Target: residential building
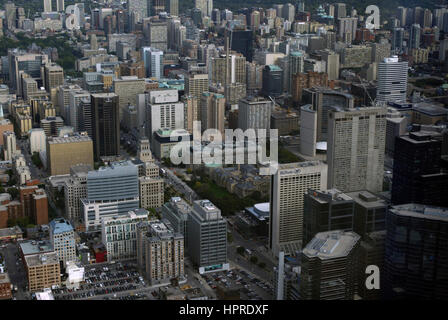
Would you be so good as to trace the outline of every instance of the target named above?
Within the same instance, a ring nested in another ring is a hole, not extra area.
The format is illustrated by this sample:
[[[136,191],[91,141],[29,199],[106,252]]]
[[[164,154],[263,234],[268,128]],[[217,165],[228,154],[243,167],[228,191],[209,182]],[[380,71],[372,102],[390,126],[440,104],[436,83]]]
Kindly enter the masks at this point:
[[[271,123],[271,114],[274,107],[274,103],[270,100],[259,97],[248,97],[239,101],[238,106],[238,127],[244,131],[248,129],[265,129],[269,131]]]
[[[59,261],[63,262],[64,266],[70,261],[77,261],[75,239],[75,233],[73,228],[69,221],[68,221],[63,218],[59,218],[51,221],[49,225],[50,239],[53,247],[58,257]]]

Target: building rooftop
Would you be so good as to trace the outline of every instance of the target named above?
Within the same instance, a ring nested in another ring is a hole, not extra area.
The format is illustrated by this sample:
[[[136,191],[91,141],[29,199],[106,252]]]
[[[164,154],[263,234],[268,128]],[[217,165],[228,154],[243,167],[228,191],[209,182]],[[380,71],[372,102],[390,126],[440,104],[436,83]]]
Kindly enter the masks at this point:
[[[373,194],[368,191],[356,191],[358,192],[353,192],[347,193],[347,196],[351,197],[353,200],[362,206],[369,209],[371,208],[386,207],[388,206],[388,202],[383,199]]]
[[[35,267],[45,265],[58,264],[59,266],[59,261],[58,256],[56,252],[49,252],[47,253],[38,254],[27,256],[25,256],[25,262],[28,267]]]
[[[311,197],[320,203],[339,202],[353,201],[353,199],[349,196],[341,191],[335,188],[322,191],[321,191],[309,189],[308,192],[309,196]]]
[[[0,238],[15,237],[16,235],[20,235],[24,233],[23,232],[18,226],[13,226],[15,227],[0,229]]]
[[[8,273],[0,273],[0,284],[6,284],[11,283]]]
[[[413,104],[412,109],[430,116],[447,116],[448,114],[448,109],[447,109],[443,107],[439,106],[426,102],[419,102],[421,103],[417,103]]]
[[[24,256],[31,255],[36,255],[36,254],[52,252],[54,251],[54,249],[50,241],[49,240],[37,241],[31,240],[27,240],[19,243],[19,246]]]
[[[50,228],[53,234],[57,234],[62,233],[71,232],[74,230],[72,226],[69,221],[63,218],[59,218],[51,221],[49,225],[50,225]]]
[[[60,144],[75,143],[92,141],[92,139],[86,134],[73,133],[75,134],[65,135],[62,137],[49,137],[47,140],[50,145],[53,144]]]
[[[448,208],[437,207],[412,203],[406,204],[393,206],[388,210],[395,214],[406,216],[432,220],[438,220],[448,222]]]
[[[303,254],[309,257],[316,257],[322,260],[332,259],[336,258],[343,257],[349,254],[350,252],[360,239],[360,236],[354,232],[345,232],[340,230],[336,231],[323,232],[316,234],[314,238],[313,238],[303,250]]]

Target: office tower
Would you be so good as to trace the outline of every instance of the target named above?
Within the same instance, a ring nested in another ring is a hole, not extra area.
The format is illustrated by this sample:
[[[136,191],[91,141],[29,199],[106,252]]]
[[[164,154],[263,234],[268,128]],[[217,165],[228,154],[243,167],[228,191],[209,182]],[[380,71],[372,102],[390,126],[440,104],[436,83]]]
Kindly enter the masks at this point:
[[[35,128],[31,130],[30,129],[29,137],[30,153],[33,154],[36,152],[39,153],[46,150],[46,136],[44,130],[41,128]]]
[[[307,245],[304,249],[301,255],[300,296],[300,300],[353,300],[357,289],[359,262],[358,263],[359,256],[360,236],[353,232],[335,231],[317,233],[314,238]]]
[[[408,61],[399,61],[398,56],[393,56],[390,58],[385,58],[384,61],[379,63],[378,68],[378,78],[377,93],[376,97],[377,101],[388,102],[405,102],[406,100],[407,87],[408,69]]]
[[[93,170],[93,167],[89,165],[79,164],[70,167],[70,176],[64,183],[64,190],[65,210],[67,219],[73,222],[80,223],[82,215],[81,199],[86,198],[87,194],[87,176],[88,172]]]
[[[212,13],[211,18],[215,25],[219,25],[221,22],[221,12],[220,10],[215,8],[216,9],[213,9]]]
[[[448,210],[443,208],[410,203],[391,207],[388,212],[386,218],[387,230],[384,267],[385,271],[384,292],[386,299],[401,299],[424,300],[440,299],[444,300],[448,299],[447,280],[444,276],[448,271],[447,257],[448,217]]]
[[[263,70],[264,66],[263,65],[259,65],[255,62],[246,62],[246,86],[248,91],[250,91],[261,90],[262,86],[263,76]]]
[[[179,16],[179,0],[166,0],[166,10],[170,15],[171,16]]]
[[[98,159],[104,156],[114,156],[120,154],[120,132],[119,109],[119,95],[112,93],[101,93],[97,94],[92,94],[91,99],[92,121],[92,136],[95,158]]]
[[[178,129],[183,129],[185,125],[184,122],[184,105],[179,99],[178,91],[174,89],[167,90],[151,90],[148,94],[146,109],[146,121],[145,128],[146,136],[154,140],[154,132],[160,129],[169,129],[173,130]]]
[[[98,43],[96,33],[95,35],[94,33],[90,35],[90,49],[93,50],[98,50]]]
[[[209,79],[208,74],[204,74],[192,72],[189,72],[185,78],[185,94],[188,95],[198,98],[202,97],[202,93],[208,91]]]
[[[84,120],[83,113],[82,107],[81,100],[86,100],[86,99],[90,100],[90,92],[83,90],[78,91],[71,91],[69,99],[69,110],[70,114],[69,121],[66,121],[69,125],[73,127],[75,132],[79,132],[84,131]]]
[[[425,9],[423,15],[423,24],[421,26],[424,28],[430,28],[432,27],[433,17],[432,11],[429,9]]]
[[[10,83],[13,90],[16,90],[17,95],[21,97],[23,96],[22,83],[22,74],[25,73],[30,77],[34,79],[41,79],[41,66],[47,64],[49,60],[47,55],[41,54],[28,53],[16,50],[12,50],[8,52],[9,71]]]
[[[50,12],[54,11],[52,9],[52,1],[50,0],[43,0],[44,11],[42,12],[48,13],[46,12]]]
[[[300,153],[305,156],[314,157],[316,156],[317,142],[317,133],[318,129],[317,112],[310,103],[301,107],[301,111],[300,115],[301,119],[300,124]]]
[[[253,30],[239,29],[235,26],[233,30],[226,30],[226,44],[228,39],[230,44],[230,49],[242,54],[243,54],[247,61],[252,62],[253,59],[254,49],[253,43],[254,39]]]
[[[148,211],[144,209],[136,209],[123,215],[104,218],[101,224],[101,234],[102,242],[105,246],[107,251],[107,262],[115,261],[136,259],[137,253],[137,225],[141,222],[148,221]]]
[[[46,117],[40,121],[40,127],[44,130],[47,137],[51,137],[51,136],[55,137],[59,135],[59,134],[58,130],[62,127],[63,127],[64,123],[63,119],[60,117]]]
[[[224,95],[215,93],[207,92],[203,92],[201,98],[201,130],[204,131],[208,129],[216,129],[224,136],[225,112],[225,99]]]
[[[58,218],[53,220],[49,223],[49,227],[50,239],[55,252],[57,253],[58,258],[64,265],[68,262],[77,260],[76,251],[74,230],[70,222],[62,218]]]
[[[246,83],[246,58],[240,54],[232,54],[227,58],[224,56],[216,57],[211,59],[211,82],[223,85],[234,83]]]
[[[292,82],[292,94],[294,103],[298,103],[302,101],[302,95],[303,89],[310,88],[317,86],[322,87],[328,87],[328,75],[325,73],[307,72],[309,73],[298,73],[293,75]]]
[[[266,65],[263,70],[263,84],[262,91],[263,95],[273,97],[277,97],[283,94],[283,70],[279,67],[275,65]]]
[[[101,223],[104,218],[123,215],[128,212],[139,208],[138,168],[130,161],[114,162],[108,167],[102,167],[98,170],[88,172],[87,179],[87,198],[81,199],[83,208],[85,228],[89,231],[97,229],[101,227]]]
[[[73,91],[79,91],[84,90],[78,85],[64,85],[57,88],[57,111],[65,120],[68,124],[70,121],[70,93]]]
[[[444,63],[447,55],[448,45],[448,38],[447,38],[440,40],[439,51],[439,61]]]
[[[208,200],[198,200],[193,202],[193,209],[189,217],[187,228],[188,233],[189,253],[192,260],[199,268],[199,273],[202,274],[214,271],[229,270],[229,264],[227,261],[227,220],[221,216],[221,210]]]
[[[272,110],[274,109],[274,104],[271,100],[260,97],[248,97],[244,99],[241,99],[238,103],[239,108],[238,117],[238,127],[244,131],[248,129],[263,129],[270,130],[270,122]]]
[[[174,231],[174,232],[182,234],[184,236],[185,248],[189,247],[188,246],[188,228],[187,230],[189,217],[192,211],[192,207],[183,199],[179,197],[173,197],[162,206],[162,211],[161,213],[162,219],[169,221]]]
[[[11,30],[15,28],[16,12],[16,8],[14,3],[10,1],[9,1],[4,5],[5,11],[5,24],[8,30]]]
[[[273,255],[277,257],[280,251],[284,251],[286,255],[294,255],[302,248],[303,228],[303,200],[305,192],[310,188],[318,190],[323,190],[327,188],[327,165],[322,162],[315,161],[313,162],[307,162],[284,164],[279,165],[278,171],[271,177],[271,189],[269,229],[269,248]]]
[[[282,17],[286,20],[290,22],[294,22],[295,14],[295,8],[293,4],[287,3],[288,4],[284,4],[282,10]]]
[[[153,220],[138,224],[137,239],[137,255],[138,267],[144,275],[151,285],[162,284],[170,284],[172,279],[183,280],[185,272],[184,267],[184,238],[182,234],[174,232],[168,221]]]
[[[164,179],[157,177],[144,176],[139,178],[139,189],[140,207],[148,209],[151,208],[159,208],[163,205],[164,197]]]
[[[317,115],[317,126],[316,137],[317,141],[327,141],[328,137],[328,112],[335,108],[350,109],[354,108],[354,97],[350,94],[330,89],[326,87],[315,86],[308,89],[303,89],[302,98],[303,102],[308,103],[312,105],[312,110],[316,111]]]
[[[64,0],[56,0],[57,11],[59,12],[63,12],[65,11],[65,7]]]
[[[185,95],[181,97],[181,100],[184,104],[185,108],[184,125],[185,129],[189,131],[191,133],[193,133],[193,127],[194,121],[200,121],[200,101],[198,98],[191,96],[187,96]]]
[[[57,286],[61,285],[61,273],[59,260],[57,255],[55,251],[38,254],[28,255],[24,257],[24,261],[25,269],[27,273],[28,283],[28,288],[30,292],[36,292],[57,285]]]
[[[337,20],[343,18],[344,18],[347,16],[346,9],[346,4],[344,3],[338,3],[334,4],[334,12],[335,10],[334,18]]]
[[[120,78],[113,80],[113,86],[115,95],[118,99],[120,121],[123,117],[124,109],[129,105],[137,106],[137,95],[144,93],[146,88],[144,79],[140,79],[136,76],[123,76]]]
[[[362,108],[341,110],[331,110],[328,115],[328,150],[327,155],[328,171],[328,186],[331,188],[336,188],[344,192],[367,190],[373,192],[382,192],[383,184],[386,125],[386,109],[381,107]]]
[[[163,76],[163,51],[154,48],[148,47],[142,47],[142,57],[144,64],[146,72],[146,77],[150,78],[154,78],[158,80]]]
[[[53,137],[47,136],[46,152],[47,154],[47,167],[50,175],[60,175],[69,174],[72,166],[79,164],[85,164],[93,166],[93,143],[91,138],[84,134],[76,134],[78,133],[63,137]]]
[[[407,8],[400,6],[397,8],[397,12],[396,15],[398,19],[400,22],[400,27],[402,27],[406,26],[406,22],[407,12],[408,8]]]
[[[358,18],[356,17],[343,17],[345,18],[340,18],[338,19],[339,23],[338,29],[339,33],[338,34],[341,40],[342,39],[349,39],[350,43],[355,39],[357,27]]]
[[[395,143],[394,162],[392,186],[392,204],[416,203],[439,206],[448,207],[448,174],[441,172],[440,159],[441,161],[441,141],[434,138],[431,132],[420,131],[416,132],[412,132],[405,136],[397,137]]]
[[[148,26],[148,32],[146,38],[147,38],[149,47],[161,50],[166,52],[168,48],[168,27],[167,22],[159,20],[151,20]]]
[[[420,48],[420,47],[421,28],[419,24],[413,24],[411,27],[409,39],[409,43],[408,47],[411,49],[416,49]]]
[[[309,189],[304,196],[303,229],[303,244],[306,245],[312,240],[317,233],[337,230],[346,231],[353,231],[355,214],[355,202],[350,196],[336,189],[330,189],[321,191],[317,190]]]
[[[4,155],[3,159],[6,161],[12,161],[14,155],[18,152],[17,148],[16,137],[15,133],[12,131],[7,131],[3,132],[3,143],[4,141],[3,150],[3,155]]]
[[[375,195],[367,191],[361,191],[359,192],[351,192],[345,194],[355,201],[354,212],[354,224],[353,231],[354,231],[363,238],[368,234],[385,230],[385,216],[389,203]]]
[[[147,0],[148,2],[148,6],[147,4],[148,10],[148,16],[155,16],[159,14],[160,12],[164,12],[166,7],[166,3],[165,0]]]
[[[343,47],[341,54],[341,68],[362,68],[365,64],[369,64],[371,61],[372,53],[372,49],[370,46],[362,45],[351,45],[353,46]]]
[[[325,50],[319,50],[314,52],[311,56],[315,59],[325,62],[325,68],[324,72],[328,74],[328,80],[337,80],[339,77],[339,73],[340,65],[339,61],[340,59],[339,54],[335,53],[335,52],[328,49],[323,49]]]
[[[260,12],[256,10],[255,10],[250,13],[250,22],[249,24],[251,28],[251,30],[255,30],[254,31],[258,30],[261,21],[260,20]]]
[[[146,0],[128,0],[128,11],[129,15],[133,14],[134,16],[135,22],[142,22],[142,19],[147,17],[148,9],[147,10],[147,5],[148,1]]]
[[[58,65],[55,63],[49,63],[45,65],[44,70],[44,77],[45,89],[49,92],[53,89],[59,87],[59,86],[64,84],[64,73],[63,68]]]
[[[289,92],[291,92],[292,82],[291,80],[293,75],[297,74],[298,73],[303,73],[305,53],[302,51],[292,51],[289,55],[289,71],[290,85]]]
[[[389,58],[391,55],[391,45],[388,40],[382,39],[381,39],[379,43],[375,43],[371,44],[372,48],[372,62],[380,63],[384,61],[385,58]]]

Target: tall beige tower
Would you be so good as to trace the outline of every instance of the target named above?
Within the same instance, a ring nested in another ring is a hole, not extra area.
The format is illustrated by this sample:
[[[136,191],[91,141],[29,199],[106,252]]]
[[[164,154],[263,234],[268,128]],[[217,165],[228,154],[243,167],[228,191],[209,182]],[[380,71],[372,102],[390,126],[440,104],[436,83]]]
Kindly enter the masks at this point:
[[[366,108],[330,110],[328,117],[328,150],[327,155],[328,171],[328,184],[329,188],[336,188],[344,192],[351,192],[355,191],[368,190],[372,192],[378,192],[382,191],[385,147],[386,125],[386,117],[387,109],[380,107],[368,107]]]
[[[320,161],[309,161],[311,162],[292,163],[280,165],[276,174],[272,176],[271,181],[270,215],[269,240],[269,249],[276,258],[282,250],[287,255],[295,255],[302,247],[304,195],[309,189],[324,190],[327,188],[327,165]]]

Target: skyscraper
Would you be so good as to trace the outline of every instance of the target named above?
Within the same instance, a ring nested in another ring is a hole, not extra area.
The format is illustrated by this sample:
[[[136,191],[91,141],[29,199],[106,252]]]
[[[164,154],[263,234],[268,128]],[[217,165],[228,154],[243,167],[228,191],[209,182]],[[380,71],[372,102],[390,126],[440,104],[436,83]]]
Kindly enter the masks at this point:
[[[304,205],[303,201],[305,192],[310,188],[317,190],[325,190],[327,187],[327,165],[319,161],[307,162],[285,164],[279,165],[278,171],[271,177],[271,188],[269,230],[269,248],[276,258],[281,250],[287,255],[293,255],[302,248],[303,228],[303,211]]]
[[[149,47],[142,47],[142,57],[144,64],[146,72],[146,76],[150,78],[154,78],[159,79],[163,76],[163,51],[161,50]]]
[[[367,190],[374,192],[382,192],[383,184],[386,125],[386,109],[381,107],[366,107],[368,108],[347,109],[343,110],[341,109],[331,110],[328,115],[328,150],[327,154],[328,172],[328,186],[331,188],[336,188],[344,192]]]
[[[318,233],[303,250],[301,258],[300,300],[353,300],[357,289],[359,262],[358,263],[359,256],[360,236],[353,232],[345,232],[338,230]]]
[[[43,0],[44,12],[52,12],[52,1],[50,0]]]
[[[224,95],[215,93],[208,92],[204,92],[201,97],[201,122],[202,126],[201,128],[203,131],[209,129],[216,129],[224,135],[225,113],[225,99]]]
[[[385,273],[384,289],[385,297],[389,299],[396,298],[400,299],[426,300],[439,299],[444,300],[448,299],[448,280],[445,276],[448,272],[447,256],[448,244],[446,240],[448,236],[448,209],[410,203],[391,207],[388,212],[386,218],[387,233],[386,240],[384,269]]]
[[[119,113],[118,96],[113,93],[100,93],[91,95],[92,125],[92,133],[93,137],[95,158],[98,159],[103,156],[114,156],[120,154],[120,130]]]
[[[378,68],[378,82],[376,100],[384,102],[406,102],[408,73],[408,61],[399,61],[398,56],[393,56],[390,58],[385,58],[384,61],[379,63]]]
[[[172,16],[179,16],[179,0],[166,0],[166,11]]]
[[[276,65],[267,65],[263,70],[263,87],[262,89],[263,95],[267,96],[276,97],[280,96],[283,92],[283,70]]]
[[[431,132],[420,131],[416,132],[412,132],[405,136],[397,137],[395,141],[394,162],[392,188],[392,204],[417,203],[428,205],[448,206],[448,174],[441,172],[440,162],[441,156],[441,141],[433,138]]]
[[[402,52],[403,50],[404,30],[403,28],[395,28],[393,29],[392,42],[392,50],[397,54]]]
[[[271,114],[273,110],[274,106],[273,101],[260,97],[248,97],[239,101],[238,116],[238,127],[243,130],[252,129],[263,129],[270,130],[270,124]]]
[[[411,27],[411,29],[409,39],[409,48],[414,49],[416,49],[420,48],[420,42],[421,32],[421,28],[419,24],[413,24]]]
[[[56,0],[57,10],[59,12],[64,12],[65,10],[64,0]]]
[[[133,14],[134,16],[135,22],[141,22],[143,18],[146,18],[148,13],[147,6],[148,0],[128,0],[128,3],[127,1],[129,15]]]

